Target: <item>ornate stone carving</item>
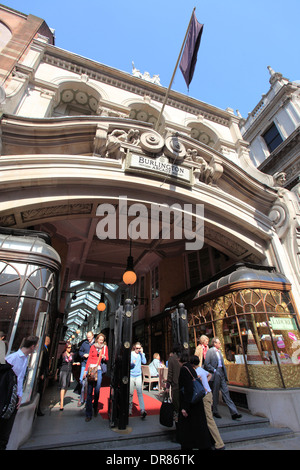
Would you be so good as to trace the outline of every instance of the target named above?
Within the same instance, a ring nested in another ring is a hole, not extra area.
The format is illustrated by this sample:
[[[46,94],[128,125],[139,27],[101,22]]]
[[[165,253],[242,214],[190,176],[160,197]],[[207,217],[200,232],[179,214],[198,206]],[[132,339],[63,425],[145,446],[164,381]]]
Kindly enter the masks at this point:
[[[184,144],[177,134],[175,134],[164,139],[160,134],[153,130],[145,131],[141,135],[139,129],[115,129],[108,133],[106,128],[99,126],[96,132],[94,143],[94,155],[99,155],[105,158],[122,159],[126,156],[128,148],[132,150],[132,147],[136,147],[136,153],[144,152],[144,153],[167,158],[178,165],[184,162],[192,162],[194,167],[193,172],[196,179],[206,184],[212,184],[216,183],[223,173],[223,167],[221,163],[221,159],[212,156],[209,162],[199,155],[197,149],[186,148]]]
[[[296,194],[293,193],[281,187],[278,192],[279,196],[276,202],[269,213],[269,216],[278,235],[289,256],[290,260],[299,281],[300,279],[300,212]]]
[[[168,138],[165,141],[164,153],[169,157],[176,159],[176,163],[181,163],[186,155],[186,151],[185,147],[176,134]]]
[[[136,68],[133,61],[132,62],[132,75],[136,77],[140,78],[153,83],[156,84],[160,85],[160,80],[159,75],[155,74],[152,78],[149,73],[150,72],[145,71],[144,74],[141,73],[139,69]]]
[[[210,227],[205,226],[205,239],[209,239],[214,241],[215,243],[219,244],[220,247],[224,247],[225,249],[233,254],[233,258],[240,257],[244,256],[247,252],[246,248],[234,240],[223,233],[221,233]]]
[[[65,204],[67,205],[61,205],[46,207],[42,207],[35,209],[28,210],[21,213],[22,221],[25,222],[47,218],[77,214],[91,214],[92,210],[92,204],[69,204],[71,205]]]
[[[16,224],[16,222],[14,214],[11,214],[7,215],[0,217],[0,226],[4,227],[8,227],[12,226]]]
[[[140,142],[141,144],[142,149],[147,152],[153,153],[157,153],[161,152],[164,146],[164,141],[163,137],[159,134],[155,132],[151,131],[142,134]]]
[[[209,164],[208,164],[204,158],[198,155],[197,149],[187,149],[187,155],[185,161],[192,161],[198,164],[194,169],[193,173],[194,173],[195,178],[202,182],[207,184],[211,184],[215,183],[221,176],[223,172],[223,167],[220,161],[217,161],[213,156]]]
[[[284,186],[284,185],[286,181],[286,173],[282,172],[277,172],[273,175],[275,186]]]
[[[123,146],[126,147],[128,144],[137,146],[140,142],[140,131],[137,129],[129,129],[128,131],[123,129],[114,129],[111,133],[107,134],[107,130],[99,127],[96,132],[94,143],[94,155],[100,155],[106,158],[120,159],[125,157],[126,152]]]

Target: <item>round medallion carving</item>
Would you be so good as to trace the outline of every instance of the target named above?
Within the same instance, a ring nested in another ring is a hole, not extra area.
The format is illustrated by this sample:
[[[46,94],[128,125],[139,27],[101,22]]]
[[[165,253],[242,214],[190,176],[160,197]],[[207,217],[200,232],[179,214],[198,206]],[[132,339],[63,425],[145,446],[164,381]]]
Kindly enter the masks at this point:
[[[76,101],[81,104],[86,104],[88,100],[88,97],[86,93],[81,91],[78,91],[76,94]]]
[[[147,151],[153,153],[157,153],[161,151],[164,145],[164,139],[159,134],[149,131],[151,132],[146,132],[142,134],[140,141],[141,146],[144,151]]]
[[[178,160],[182,160],[185,156],[186,154],[186,150],[184,145],[180,141],[177,136],[171,136],[173,137],[168,137],[165,142],[165,149],[164,153],[168,156],[174,158]]]
[[[144,111],[138,111],[136,115],[136,119],[142,121],[147,121],[148,119],[148,114]]]
[[[61,99],[64,103],[68,103],[71,102],[74,98],[74,94],[72,90],[68,89],[66,90],[64,90],[61,95]]]

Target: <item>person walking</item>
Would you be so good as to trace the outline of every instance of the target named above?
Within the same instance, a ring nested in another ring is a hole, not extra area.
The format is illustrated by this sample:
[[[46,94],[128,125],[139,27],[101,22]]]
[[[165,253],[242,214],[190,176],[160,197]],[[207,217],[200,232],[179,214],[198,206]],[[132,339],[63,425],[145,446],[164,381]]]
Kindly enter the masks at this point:
[[[202,367],[206,356],[207,350],[208,352],[209,346],[208,348],[209,338],[205,335],[201,335],[201,338],[200,336],[199,341],[194,354],[199,357],[200,363],[200,367]]]
[[[45,391],[46,380],[49,374],[49,363],[50,365],[49,349],[50,343],[51,341],[49,336],[45,337],[44,349],[42,355],[42,361],[40,371],[38,387],[38,393],[40,394],[38,407],[37,412],[37,416],[44,416],[44,414],[41,409],[41,405],[44,389]]]
[[[23,385],[24,379],[27,369],[29,356],[34,352],[37,346],[39,339],[37,336],[28,336],[23,342],[20,348],[16,352],[9,354],[6,358],[6,362],[11,365],[14,372],[17,378],[17,390],[18,400],[15,409],[10,418],[6,419],[0,418],[0,450],[5,450],[11,433],[17,412],[21,404],[23,392]]]
[[[64,398],[67,391],[70,385],[72,370],[72,366],[74,362],[74,355],[71,351],[72,347],[70,343],[66,343],[65,350],[62,354],[58,362],[58,366],[59,374],[60,401],[60,411],[64,411]]]
[[[179,375],[179,384],[180,408],[178,424],[178,436],[181,446],[181,450],[190,451],[193,449],[204,450],[211,450],[213,445],[213,440],[208,428],[202,399],[196,403],[192,404],[193,386],[193,379],[198,377],[197,376],[195,369],[199,364],[199,358],[194,355],[185,363],[185,358],[186,354],[182,354],[181,361],[183,363]]]
[[[212,376],[211,374],[201,367],[199,362],[199,366],[196,369],[197,376],[200,378],[205,389],[206,393],[205,397],[203,399],[203,403],[208,427],[211,435],[215,442],[215,450],[225,450],[225,446],[213,417],[212,406],[213,398],[211,389],[209,385],[209,382]],[[195,361],[195,365],[197,366],[197,361]]]
[[[138,397],[141,415],[143,420],[147,415],[145,408],[142,389],[142,370],[141,365],[147,363],[146,358],[141,345],[138,341],[133,347],[131,354],[130,377],[129,407],[129,415],[132,415],[133,399],[134,389],[136,389]]]
[[[218,411],[219,395],[219,391],[221,391],[223,399],[229,409],[231,416],[233,420],[242,418],[242,415],[238,413],[237,409],[234,403],[230,397],[229,390],[227,384],[228,378],[226,369],[221,351],[221,344],[220,339],[216,337],[212,339],[212,347],[207,351],[205,360],[204,365],[204,369],[212,374],[212,378],[211,380],[213,384],[213,416],[220,419],[221,417]]]
[[[80,357],[81,363],[81,368],[79,381],[81,385],[81,390],[80,397],[77,404],[79,407],[83,405],[85,401],[84,394],[85,396],[85,386],[86,384],[84,379],[83,381],[84,370],[85,372],[86,364],[88,359],[91,346],[93,345],[95,341],[94,335],[90,330],[86,335],[86,340],[83,341],[79,349],[78,353]]]
[[[174,420],[176,428],[176,441],[178,441],[178,427],[179,405],[179,377],[181,366],[180,358],[180,354],[182,350],[182,348],[178,343],[173,346],[172,352],[169,356],[168,361],[168,372],[166,384],[166,390],[168,393],[171,389],[171,395],[172,401],[174,408]]]
[[[92,412],[94,408],[94,416],[97,417],[98,413],[98,403],[104,368],[103,363],[107,362],[109,358],[108,353],[108,348],[105,342],[106,336],[101,332],[96,338],[95,343],[91,346],[87,362],[86,363],[83,379],[88,375],[88,370],[90,366],[93,367],[97,366],[97,380],[93,381],[88,381],[87,393],[86,406],[86,416],[85,421],[89,422],[92,418]],[[94,404],[93,401],[93,391],[94,393]]]

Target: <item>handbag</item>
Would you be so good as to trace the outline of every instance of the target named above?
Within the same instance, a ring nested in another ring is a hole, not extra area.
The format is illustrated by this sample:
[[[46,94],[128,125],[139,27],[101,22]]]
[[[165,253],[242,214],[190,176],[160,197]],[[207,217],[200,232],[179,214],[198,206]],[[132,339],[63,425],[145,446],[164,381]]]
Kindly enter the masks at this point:
[[[193,393],[192,398],[190,403],[193,404],[195,404],[202,400],[206,394],[206,393],[205,389],[199,377],[195,378],[187,367],[183,366],[186,370],[187,369],[192,377],[193,381]]]
[[[98,365],[96,366],[89,366],[88,370],[87,377],[88,382],[92,382],[97,381],[98,377]]]
[[[166,394],[161,406],[160,409],[159,421],[161,425],[168,427],[172,427],[173,426],[174,406],[170,397],[168,394]]]
[[[98,367],[100,360],[102,356],[99,353],[99,357],[96,366],[89,366],[87,374],[87,378],[88,382],[96,382],[98,378]]]
[[[106,345],[104,345],[102,357],[101,355],[101,368],[102,374],[105,374],[107,371],[107,366],[106,362],[102,362],[102,361],[106,361],[105,357],[104,356]]]

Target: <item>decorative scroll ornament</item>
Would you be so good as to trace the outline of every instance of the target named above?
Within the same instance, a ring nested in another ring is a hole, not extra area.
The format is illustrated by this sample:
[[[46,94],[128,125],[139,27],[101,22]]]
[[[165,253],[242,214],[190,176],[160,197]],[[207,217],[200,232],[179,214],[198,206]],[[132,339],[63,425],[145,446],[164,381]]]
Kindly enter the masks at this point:
[[[288,219],[286,207],[282,204],[278,203],[273,205],[272,209],[269,214],[269,218],[270,218],[272,222],[274,227],[278,233],[279,237],[282,237],[287,229],[288,229],[287,225]]]
[[[223,172],[222,160],[212,156],[209,162],[199,155],[197,149],[187,149],[177,134],[169,136],[165,139],[158,133],[152,130],[148,130],[142,133],[137,129],[115,129],[108,133],[107,130],[99,126],[96,133],[94,144],[94,155],[100,155],[105,158],[120,159],[125,157],[128,149],[134,152],[136,147],[136,154],[140,155],[141,150],[146,154],[154,156],[157,158],[164,157],[164,163],[169,160],[172,165],[179,165],[184,162],[190,163],[186,168],[191,170],[191,163],[193,173],[195,179],[206,184],[215,184],[221,176]]]
[[[180,141],[176,135],[174,136],[168,137],[165,142],[165,146],[164,151],[165,155],[174,159],[176,159],[176,163],[178,163],[183,160],[186,155],[186,151],[185,147],[181,141]]]
[[[140,141],[141,146],[144,151],[152,153],[157,153],[161,152],[164,146],[164,141],[163,137],[159,134],[151,131],[150,132],[146,132],[142,134]]]

